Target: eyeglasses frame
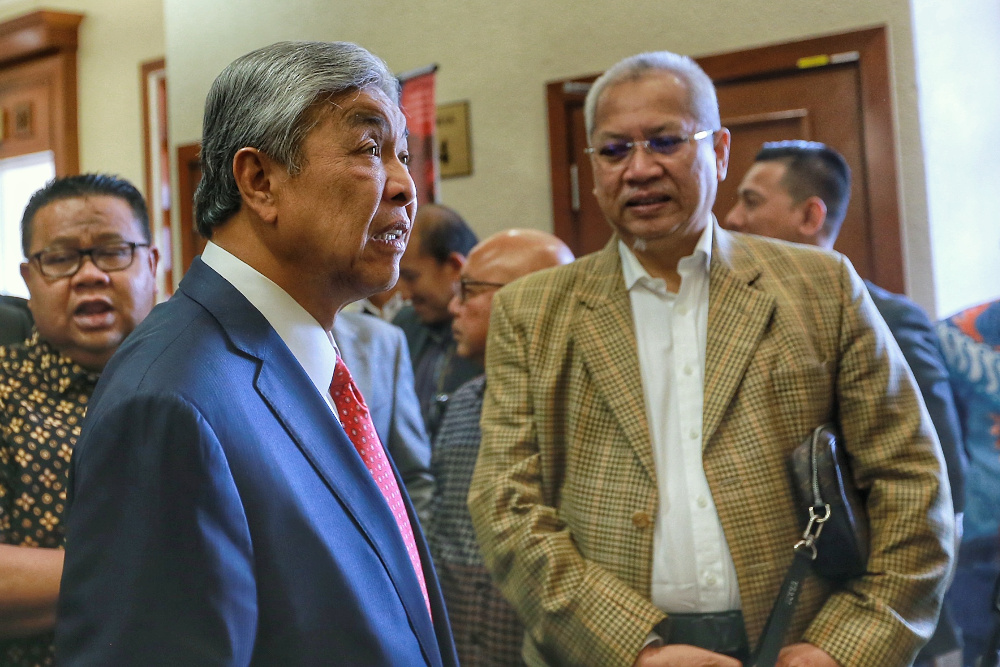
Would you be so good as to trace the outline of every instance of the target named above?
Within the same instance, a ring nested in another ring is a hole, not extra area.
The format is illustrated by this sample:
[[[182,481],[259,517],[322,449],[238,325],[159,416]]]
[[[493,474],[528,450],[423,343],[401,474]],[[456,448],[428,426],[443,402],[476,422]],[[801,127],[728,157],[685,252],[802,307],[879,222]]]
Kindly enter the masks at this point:
[[[40,257],[47,253],[56,251],[55,249],[47,248],[31,255],[28,259],[35,262],[41,275],[47,278],[56,279],[74,276],[82,267],[84,257],[89,257],[91,262],[100,270],[105,273],[111,273],[125,270],[131,267],[135,259],[135,252],[137,248],[148,248],[152,244],[148,242],[137,242],[124,241],[95,246],[87,248],[67,249],[61,251],[66,252],[74,251],[77,255],[77,262],[72,271],[55,275],[47,274]],[[99,265],[95,259],[94,253],[104,249],[111,248],[118,246],[128,246],[130,250],[130,260],[125,266],[111,269],[106,269]]]

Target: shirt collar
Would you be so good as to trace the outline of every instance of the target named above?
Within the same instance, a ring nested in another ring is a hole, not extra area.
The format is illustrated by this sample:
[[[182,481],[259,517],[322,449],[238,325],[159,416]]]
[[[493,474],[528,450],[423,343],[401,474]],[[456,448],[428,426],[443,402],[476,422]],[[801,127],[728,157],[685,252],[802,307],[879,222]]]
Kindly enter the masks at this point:
[[[703,270],[707,273],[710,265],[715,219],[713,214],[710,222],[705,227],[697,242],[692,254],[681,259],[678,264],[679,272],[686,272],[694,270]],[[634,253],[623,241],[619,239],[618,248],[622,264],[626,289],[631,290],[637,282],[648,283],[659,279],[654,279],[642,265]]]
[[[322,395],[327,394],[332,379],[338,353],[332,334],[321,326],[306,310],[278,285],[252,267],[219,246],[209,241],[202,255],[202,260],[229,282],[261,313],[283,341]]]

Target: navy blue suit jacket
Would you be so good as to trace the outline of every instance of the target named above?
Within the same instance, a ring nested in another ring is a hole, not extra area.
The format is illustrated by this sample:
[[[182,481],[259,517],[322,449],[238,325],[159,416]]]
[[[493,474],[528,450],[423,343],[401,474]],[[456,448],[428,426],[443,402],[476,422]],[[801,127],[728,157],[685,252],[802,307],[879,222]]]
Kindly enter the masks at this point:
[[[962,512],[964,505],[964,477],[966,461],[960,423],[947,369],[942,354],[938,337],[927,315],[917,304],[903,295],[892,293],[870,282],[864,281],[872,299],[900,348],[915,378],[939,439],[945,460],[955,512]]]
[[[392,514],[366,468],[321,395],[265,318],[228,282],[197,258],[172,300],[160,306],[133,332],[105,370],[94,396],[72,463],[66,556],[56,628],[57,658],[60,665],[142,664],[147,665],[457,665],[444,605],[426,546],[411,506],[406,503],[420,551],[433,611],[432,622]]]

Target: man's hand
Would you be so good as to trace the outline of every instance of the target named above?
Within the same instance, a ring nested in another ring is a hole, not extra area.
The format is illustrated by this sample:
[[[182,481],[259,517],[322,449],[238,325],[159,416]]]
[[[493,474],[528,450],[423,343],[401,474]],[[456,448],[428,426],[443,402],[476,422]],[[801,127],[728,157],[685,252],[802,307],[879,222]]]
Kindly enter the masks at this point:
[[[809,643],[798,643],[783,648],[779,654],[776,667],[840,667],[838,663],[823,650]]]
[[[648,646],[642,650],[634,663],[633,667],[741,667],[741,663],[733,658],[693,646],[677,644],[658,647]]]

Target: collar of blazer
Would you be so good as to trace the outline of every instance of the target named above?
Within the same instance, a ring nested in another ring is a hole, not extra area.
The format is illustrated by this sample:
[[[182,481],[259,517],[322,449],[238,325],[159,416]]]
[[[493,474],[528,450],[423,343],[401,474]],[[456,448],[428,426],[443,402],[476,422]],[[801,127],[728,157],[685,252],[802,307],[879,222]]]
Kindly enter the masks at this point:
[[[574,336],[579,342],[586,364],[594,376],[595,382],[652,479],[655,474],[641,384],[634,325],[628,293],[625,288],[616,236],[604,248],[593,255],[589,266],[585,266],[576,288],[577,297],[587,310],[574,325]],[[716,225],[710,269],[710,285],[703,424],[703,447],[709,443],[740,383],[775,308],[775,299],[755,285],[764,270],[739,235],[730,234]],[[606,341],[622,339],[624,331],[631,344],[610,348]]]
[[[197,302],[216,318],[231,343],[242,352],[259,360],[260,368],[255,383],[256,390],[340,503],[353,517],[385,567],[407,612],[416,635],[431,665],[440,660],[440,651],[421,591],[395,520],[378,487],[325,401],[277,334],[262,315],[227,281],[196,257],[178,290]],[[421,557],[427,574],[430,557],[426,549],[421,549]],[[416,523],[416,515],[407,502],[410,521]],[[404,485],[394,467],[398,485]],[[435,614],[443,614],[442,610],[435,606]]]

